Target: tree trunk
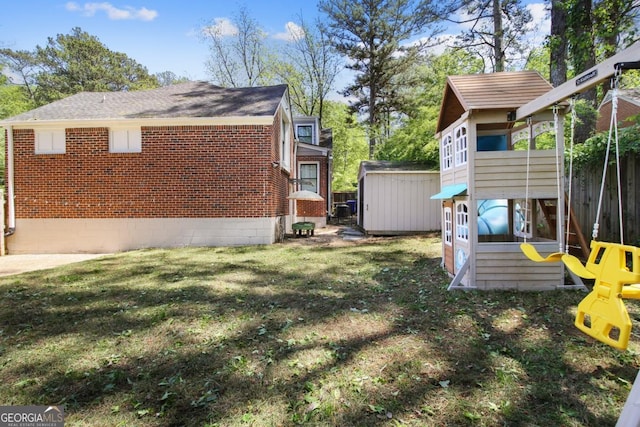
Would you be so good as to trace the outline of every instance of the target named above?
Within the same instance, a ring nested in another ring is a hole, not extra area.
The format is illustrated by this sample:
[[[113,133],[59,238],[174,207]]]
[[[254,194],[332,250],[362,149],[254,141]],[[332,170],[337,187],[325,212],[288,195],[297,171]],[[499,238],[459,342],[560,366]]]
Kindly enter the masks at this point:
[[[493,0],[493,5],[494,41],[495,70],[495,71],[500,72],[504,71],[504,67],[505,61],[503,49],[503,40],[504,30],[502,26],[502,15],[500,5],[500,0]]]
[[[571,13],[574,30],[571,53],[574,68],[577,75],[594,66],[595,62],[594,28],[592,10],[592,0],[577,0]],[[588,116],[579,118],[582,122],[581,126],[576,127],[575,140],[576,143],[582,143],[592,135],[595,129],[595,117]],[[580,94],[579,98],[585,100],[590,107],[596,108],[596,88],[594,87]]]
[[[567,15],[563,0],[552,0],[551,5],[551,23],[550,62],[550,75],[551,83],[555,88],[567,81],[567,65],[566,61],[567,51],[567,40],[566,36],[567,24]]]

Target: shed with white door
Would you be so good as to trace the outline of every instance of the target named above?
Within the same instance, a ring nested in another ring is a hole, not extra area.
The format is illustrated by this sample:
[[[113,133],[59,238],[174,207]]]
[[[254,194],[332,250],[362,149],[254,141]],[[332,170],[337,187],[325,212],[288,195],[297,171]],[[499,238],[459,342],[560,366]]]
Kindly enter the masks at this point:
[[[439,201],[429,198],[440,191],[440,174],[433,166],[416,162],[364,161],[360,165],[358,180],[358,225],[369,235],[386,235],[417,234],[441,229],[441,209]]]

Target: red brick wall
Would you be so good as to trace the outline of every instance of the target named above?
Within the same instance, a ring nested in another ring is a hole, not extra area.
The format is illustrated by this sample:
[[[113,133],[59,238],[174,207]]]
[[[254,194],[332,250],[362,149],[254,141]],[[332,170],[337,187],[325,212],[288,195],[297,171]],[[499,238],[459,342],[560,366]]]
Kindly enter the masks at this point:
[[[327,215],[327,204],[328,196],[327,192],[328,184],[327,182],[328,178],[328,160],[326,156],[298,156],[297,161],[300,163],[319,163],[319,193],[325,200],[321,202],[313,201],[296,201],[297,216],[322,217]]]
[[[617,115],[619,128],[631,126],[636,123],[631,118],[636,115],[640,114],[640,107],[624,99],[619,99]],[[610,127],[611,114],[612,110],[612,103],[608,102],[601,107],[596,125],[596,130],[601,132],[604,131],[608,131]]]
[[[287,177],[271,164],[278,157],[277,126],[249,125],[228,126],[170,126],[142,128],[142,153],[109,153],[109,128],[66,128],[66,154],[50,155],[34,155],[34,130],[14,130],[14,148],[16,217],[21,218],[82,218],[273,217],[287,213]]]
[[[289,193],[289,183],[290,173],[283,168],[270,166],[271,170],[271,192],[275,195],[272,206],[277,216],[286,215],[289,211],[289,205],[287,197]],[[280,165],[281,137],[281,113],[279,110],[274,120],[275,125],[272,128],[272,146],[270,162]],[[290,158],[293,158],[293,136],[290,139]]]

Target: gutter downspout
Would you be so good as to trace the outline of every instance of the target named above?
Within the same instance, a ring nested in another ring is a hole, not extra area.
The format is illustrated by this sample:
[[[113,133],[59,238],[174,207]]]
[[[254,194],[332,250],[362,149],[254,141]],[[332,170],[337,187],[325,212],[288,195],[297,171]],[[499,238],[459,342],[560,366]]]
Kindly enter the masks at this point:
[[[327,198],[327,214],[326,216],[328,221],[332,214],[332,207],[333,203],[332,196],[332,186],[333,164],[333,155],[332,150],[329,150],[327,155],[328,159],[327,164],[328,162],[327,173],[327,180],[328,184],[327,187],[328,191]]]
[[[7,145],[7,157],[6,161],[7,165],[7,175],[6,180],[8,212],[8,227],[4,234],[5,237],[13,235],[15,231],[15,212],[14,189],[14,151],[13,130],[11,126],[6,127],[7,133],[6,143]]]
[[[298,141],[294,135],[293,140],[293,159],[292,163],[290,176],[292,185],[293,188],[291,192],[294,192],[298,190],[297,176],[298,168],[298,160],[297,156],[298,146]],[[297,200],[290,199],[291,207],[291,224],[296,223],[297,213]],[[294,128],[292,121],[292,129]]]

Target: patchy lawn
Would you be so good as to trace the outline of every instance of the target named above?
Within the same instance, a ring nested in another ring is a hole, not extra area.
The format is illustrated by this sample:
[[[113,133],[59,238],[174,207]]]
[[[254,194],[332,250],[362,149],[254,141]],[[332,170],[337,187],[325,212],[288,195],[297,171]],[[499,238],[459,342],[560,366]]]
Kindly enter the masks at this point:
[[[637,331],[629,351],[620,352],[590,340],[572,326],[576,306],[585,293],[574,291],[535,293],[446,291],[448,280],[440,268],[440,241],[426,236],[369,240],[345,244],[301,244],[295,241],[273,246],[134,251],[54,269],[0,278],[0,405],[64,404],[69,426],[287,426],[291,425],[362,426],[614,426],[639,367]],[[639,315],[636,303],[627,303],[635,323]]]

